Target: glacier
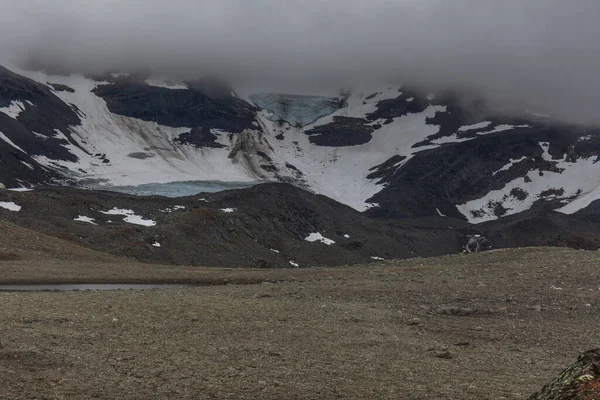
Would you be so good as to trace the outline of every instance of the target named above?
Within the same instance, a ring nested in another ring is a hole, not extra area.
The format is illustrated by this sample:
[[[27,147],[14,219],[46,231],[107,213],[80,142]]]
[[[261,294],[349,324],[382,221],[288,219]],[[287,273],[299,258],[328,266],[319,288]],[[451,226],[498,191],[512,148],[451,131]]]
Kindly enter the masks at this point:
[[[239,189],[247,188],[255,185],[261,182],[242,182],[202,181],[174,181],[176,182],[156,183],[150,183],[137,185],[121,186],[99,186],[94,188],[139,196],[152,196],[154,195],[174,198],[179,197],[183,197],[195,195],[201,193],[213,193],[226,190]]]
[[[330,115],[344,106],[344,99],[319,96],[295,95],[272,93],[257,93],[248,97],[258,107],[266,111],[265,115],[270,121],[275,122],[284,121],[295,127],[303,127],[313,123],[323,117]]]

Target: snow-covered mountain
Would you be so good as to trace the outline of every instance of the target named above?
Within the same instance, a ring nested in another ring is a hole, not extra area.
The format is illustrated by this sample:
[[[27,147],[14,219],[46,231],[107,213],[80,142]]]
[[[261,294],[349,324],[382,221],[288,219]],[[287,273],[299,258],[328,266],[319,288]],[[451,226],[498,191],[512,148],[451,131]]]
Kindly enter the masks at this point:
[[[212,80],[188,82],[161,77],[115,73],[95,78],[79,75],[61,76],[12,68],[0,68],[0,182],[10,187],[58,181],[74,185],[131,185],[197,180],[288,182],[329,197],[375,217],[449,216],[479,223],[539,207],[548,207],[572,214],[600,199],[600,130],[554,124],[543,116],[527,113],[517,118],[491,117],[461,108],[461,99],[451,95],[420,93],[405,87],[359,88],[326,96],[306,96],[272,93],[248,93]]]

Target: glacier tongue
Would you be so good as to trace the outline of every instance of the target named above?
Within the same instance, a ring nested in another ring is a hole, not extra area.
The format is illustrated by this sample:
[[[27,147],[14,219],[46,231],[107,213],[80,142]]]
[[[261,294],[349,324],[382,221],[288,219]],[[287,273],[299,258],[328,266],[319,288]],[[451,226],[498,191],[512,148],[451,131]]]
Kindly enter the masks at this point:
[[[272,122],[284,121],[293,126],[302,127],[314,123],[319,119],[335,112],[343,106],[343,99],[318,96],[292,95],[273,93],[260,93],[249,96],[250,100],[260,108],[267,111],[266,116]]]

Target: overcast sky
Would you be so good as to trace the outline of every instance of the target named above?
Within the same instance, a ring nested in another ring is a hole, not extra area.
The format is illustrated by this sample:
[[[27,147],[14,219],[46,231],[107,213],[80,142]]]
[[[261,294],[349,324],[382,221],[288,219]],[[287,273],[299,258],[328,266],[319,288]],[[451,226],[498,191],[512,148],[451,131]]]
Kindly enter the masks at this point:
[[[97,69],[126,70],[145,68],[187,75],[219,74],[238,85],[245,84],[290,90],[294,88],[351,86],[402,81],[406,83],[446,88],[470,88],[498,101],[505,107],[530,108],[571,121],[600,122],[600,0],[160,0],[0,0],[0,58],[19,60],[34,58],[43,62],[81,70]]]

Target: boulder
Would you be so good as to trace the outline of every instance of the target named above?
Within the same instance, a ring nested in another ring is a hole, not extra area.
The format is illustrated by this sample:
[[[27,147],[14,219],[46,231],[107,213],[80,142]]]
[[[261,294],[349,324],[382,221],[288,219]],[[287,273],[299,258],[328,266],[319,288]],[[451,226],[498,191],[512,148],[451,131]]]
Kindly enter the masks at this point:
[[[595,349],[582,353],[579,357],[577,362],[567,368],[558,375],[553,381],[548,384],[539,392],[531,396],[528,400],[595,400],[600,399],[600,349]]]

